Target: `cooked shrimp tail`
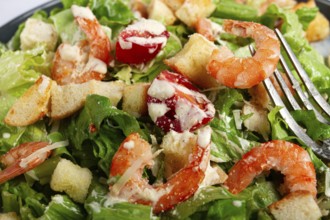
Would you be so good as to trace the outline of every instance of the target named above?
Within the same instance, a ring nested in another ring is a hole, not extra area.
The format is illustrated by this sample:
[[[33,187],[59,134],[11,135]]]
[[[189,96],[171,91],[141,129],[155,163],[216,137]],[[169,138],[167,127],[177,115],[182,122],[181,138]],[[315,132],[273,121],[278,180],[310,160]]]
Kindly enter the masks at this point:
[[[59,142],[52,144],[47,143],[49,142],[32,142],[24,143],[15,147],[11,149],[5,154],[0,157],[0,162],[5,166],[4,170],[0,171],[0,184],[5,182],[16,177],[29,171],[41,164],[50,156],[52,149],[60,147],[65,146],[69,143],[66,141]]]
[[[301,147],[292,143],[280,140],[275,140],[262,144],[259,147],[254,148],[243,156],[233,167],[228,174],[228,178],[225,183],[231,193],[237,194],[247,187],[253,180],[253,179],[264,171],[274,170],[279,171],[284,175],[283,189],[285,194],[298,191],[309,191],[315,198],[317,193],[316,184],[316,175],[315,170],[308,153]]]
[[[229,33],[246,38],[247,37],[254,38],[257,50],[253,57],[242,58],[236,57],[234,55],[228,48],[224,47],[214,50],[211,56],[211,59],[207,66],[208,73],[220,82],[220,83],[232,88],[242,88],[240,89],[250,88],[258,84],[273,73],[279,61],[280,49],[280,43],[274,32],[267,27],[257,23],[229,20],[225,20],[223,25],[224,30]]]
[[[196,143],[193,147],[193,152],[190,158],[189,164],[170,177],[167,182],[163,184],[149,185],[148,180],[142,177],[144,167],[152,165],[152,159],[153,157],[150,145],[135,133],[128,136],[121,145],[113,158],[110,170],[110,178],[120,176],[120,179],[113,185],[109,187],[111,195],[128,200],[129,202],[149,205],[153,206],[153,212],[156,214],[170,209],[180,202],[184,201],[193,195],[197,190],[200,184],[203,180],[205,176],[205,171],[209,162],[211,129],[207,127],[200,130],[197,139]]]
[[[85,34],[88,40],[83,40],[73,45],[66,43],[62,43],[58,48],[55,54],[51,72],[51,76],[58,84],[63,85],[71,83],[83,83],[93,79],[100,80],[104,78],[107,71],[107,66],[112,58],[110,54],[111,50],[110,41],[92,12],[88,7],[82,7],[73,5],[71,9],[75,19],[81,29]]]

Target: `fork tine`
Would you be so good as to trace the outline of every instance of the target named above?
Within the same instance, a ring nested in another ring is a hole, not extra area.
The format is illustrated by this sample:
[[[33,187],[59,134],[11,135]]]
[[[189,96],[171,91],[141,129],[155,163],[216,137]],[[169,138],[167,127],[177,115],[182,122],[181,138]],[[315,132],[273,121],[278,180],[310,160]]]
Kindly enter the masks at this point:
[[[301,108],[292,94],[289,88],[283,78],[280,72],[276,69],[275,68],[274,74],[282,89],[286,97],[294,110],[301,110]]]
[[[280,55],[280,62],[285,71],[286,75],[287,75],[292,85],[292,86],[296,91],[298,95],[298,96],[304,105],[308,110],[313,110],[316,116],[319,121],[328,124],[330,124],[330,122],[321,115],[314,107],[306,96],[301,87],[298,81],[294,76],[290,70],[284,59],[282,55]],[[275,76],[277,79],[283,90],[285,95],[289,101],[292,106],[294,110],[299,110],[301,109],[299,105],[296,101],[287,85],[284,81],[281,75],[282,74],[277,73],[277,69],[275,72]]]
[[[330,156],[330,152],[329,148],[324,148],[320,145],[318,144],[307,135],[303,129],[293,118],[286,107],[285,106],[281,98],[274,87],[269,78],[268,78],[263,81],[263,83],[267,89],[267,91],[269,94],[275,105],[275,106],[279,106],[282,107],[279,111],[280,114],[289,126],[292,131],[301,141],[305,143],[306,146],[310,147],[313,151],[315,153],[323,159],[328,160],[329,160]]]
[[[303,68],[295,55],[281,33],[278,29],[275,29],[275,32],[280,40],[289,57],[292,62],[294,67],[301,78],[308,91],[318,104],[325,113],[329,116],[330,116],[330,106],[327,102],[318,91]]]
[[[277,92],[274,86],[269,78],[266,78],[263,82],[264,86],[265,86],[268,93],[275,105],[280,107],[282,108],[278,111],[282,117],[286,122],[294,134],[307,146],[311,148],[313,152],[323,159],[329,161],[330,159],[330,148],[328,147],[323,147],[317,143],[308,136],[304,130],[294,119],[289,112],[278,93]],[[249,44],[249,48],[252,55],[256,52],[255,51],[251,44],[250,46]]]

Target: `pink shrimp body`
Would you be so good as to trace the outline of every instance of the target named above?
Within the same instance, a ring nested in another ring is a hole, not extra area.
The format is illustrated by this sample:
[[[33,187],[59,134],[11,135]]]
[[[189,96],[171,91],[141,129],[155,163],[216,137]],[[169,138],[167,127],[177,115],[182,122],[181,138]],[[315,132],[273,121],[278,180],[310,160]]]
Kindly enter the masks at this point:
[[[113,196],[126,199],[130,202],[154,206],[153,207],[153,211],[155,214],[171,209],[177,204],[191,197],[197,190],[200,184],[203,180],[205,176],[205,171],[209,162],[210,150],[210,127],[203,131],[205,132],[200,132],[198,136],[196,145],[193,146],[193,152],[190,156],[189,164],[170,177],[166,183],[160,184],[150,185],[147,179],[142,177],[143,170],[146,165],[151,166],[153,157],[149,143],[140,138],[138,134],[134,133],[128,136],[121,145],[113,158],[110,170],[110,178],[118,176],[122,176],[114,185],[110,185],[110,194]],[[128,178],[122,182],[120,187],[118,187],[118,183],[124,178]],[[130,173],[128,177],[125,174]]]
[[[237,162],[230,171],[228,175],[228,178],[225,183],[231,193],[237,194],[247,187],[252,182],[255,177],[264,171],[268,171],[272,169],[279,171],[284,175],[284,181],[283,186],[284,193],[289,193],[297,191],[308,191],[315,197],[317,192],[316,187],[316,175],[315,170],[308,153],[301,147],[292,143],[280,140],[275,140],[263,144],[259,147],[256,147],[247,153],[243,155],[242,159]]]
[[[208,73],[214,77],[219,82],[231,88],[242,88],[240,89],[250,88],[258,84],[273,73],[279,60],[280,50],[280,44],[274,32],[265,26],[257,23],[229,20],[224,20],[223,27],[226,32],[243,37],[250,37],[255,40],[256,48],[256,54],[252,57],[240,58],[235,56],[228,48],[223,46],[219,49],[215,49],[211,55],[211,59],[207,66]]]
[[[31,170],[42,163],[47,159],[51,152],[52,151],[47,151],[46,153],[42,154],[31,161],[25,164],[21,163],[23,159],[27,157],[36,151],[50,144],[47,142],[31,142],[27,143],[24,143],[18,146],[11,149],[5,154],[0,157],[0,161],[6,168],[0,172],[0,184],[1,184],[22,174]]]
[[[71,45],[63,42],[58,48],[55,55],[52,68],[51,76],[58,84],[62,85],[72,83],[83,83],[93,79],[100,80],[104,78],[107,71],[107,66],[112,58],[110,54],[111,48],[110,41],[92,12],[88,7],[82,7],[73,5],[72,8],[73,15],[81,30],[85,33],[87,40],[83,40],[75,45]]]

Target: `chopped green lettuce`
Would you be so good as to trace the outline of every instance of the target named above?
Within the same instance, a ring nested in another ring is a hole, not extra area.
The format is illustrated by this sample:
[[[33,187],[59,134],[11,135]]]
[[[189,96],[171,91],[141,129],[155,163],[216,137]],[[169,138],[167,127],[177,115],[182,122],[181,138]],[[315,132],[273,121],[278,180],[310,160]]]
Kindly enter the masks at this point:
[[[85,213],[82,207],[75,203],[66,195],[63,195],[57,194],[53,196],[52,196],[51,200],[47,207],[46,208],[44,214],[38,219],[43,220],[55,220],[66,219],[70,220],[70,219],[74,220],[85,219]]]
[[[257,9],[249,5],[246,5],[238,3],[234,1],[226,0],[222,0],[217,2],[217,5],[215,10],[212,14],[211,16],[214,17],[219,18],[230,19],[248,21],[258,21],[259,18]]]
[[[228,192],[225,188],[218,186],[211,186],[202,188],[192,197],[186,201],[179,204],[171,211],[163,215],[165,219],[188,219],[188,217],[194,219],[191,215],[198,215],[199,219],[227,219],[228,216],[235,216],[237,217],[232,219],[255,219],[260,210],[264,210],[271,204],[279,199],[279,196],[273,185],[269,182],[262,180],[253,185],[250,186],[237,195],[234,195]],[[219,208],[220,204],[226,206],[226,208]]]
[[[279,18],[283,20],[280,30],[305,70],[313,82],[318,88],[320,90],[322,90],[330,87],[330,69],[325,65],[323,57],[310,45],[308,41],[304,36],[305,35],[302,22],[301,24],[299,19],[302,19],[302,15],[300,13],[300,17],[294,12],[280,8],[274,4],[269,6],[265,14],[261,18],[261,23],[273,28]],[[308,16],[310,17],[305,21],[309,20],[312,16]],[[311,13],[315,13],[312,10]],[[286,62],[290,64],[290,61]]]
[[[132,204],[127,202],[119,201],[118,198],[112,198],[108,193],[108,185],[103,185],[94,180],[91,187],[91,191],[88,196],[85,203],[85,207],[88,213],[90,218],[95,219],[104,219],[115,220],[119,219],[126,220],[146,220],[150,219],[155,220],[159,219],[158,217],[153,215],[151,206],[142,205],[138,204]]]
[[[125,137],[134,132],[140,133],[142,137],[147,138],[147,136],[141,128],[138,121],[132,116],[127,113],[112,106],[109,99],[105,97],[97,95],[90,95],[87,96],[84,108],[75,116],[67,120],[61,124],[61,131],[70,142],[74,149],[73,156],[79,158],[82,166],[89,167],[97,165],[97,163],[107,176],[109,172],[109,165],[114,154]]]

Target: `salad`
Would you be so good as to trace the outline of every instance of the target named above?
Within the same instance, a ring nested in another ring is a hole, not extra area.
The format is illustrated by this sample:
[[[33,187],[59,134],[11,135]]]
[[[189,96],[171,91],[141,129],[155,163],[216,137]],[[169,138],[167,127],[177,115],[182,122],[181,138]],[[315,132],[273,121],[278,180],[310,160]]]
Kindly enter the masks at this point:
[[[0,163],[1,217],[12,219],[268,219],[328,219],[330,214],[330,172],[327,162],[322,160],[293,134],[279,114],[280,108],[272,104],[262,83],[263,79],[271,77],[275,68],[282,69],[278,63],[281,51],[279,42],[272,29],[279,28],[323,97],[330,97],[330,69],[324,58],[311,45],[311,41],[324,39],[329,36],[329,24],[312,1],[299,4],[294,1],[172,0],[61,0],[63,7],[52,9],[49,14],[41,10],[37,11],[21,25],[9,42],[0,43]],[[290,111],[296,121],[302,125],[313,140],[322,141],[330,138],[330,126],[318,121],[313,111],[303,110]],[[256,47],[256,53],[251,57],[249,45]],[[316,30],[322,24],[324,28]]]

